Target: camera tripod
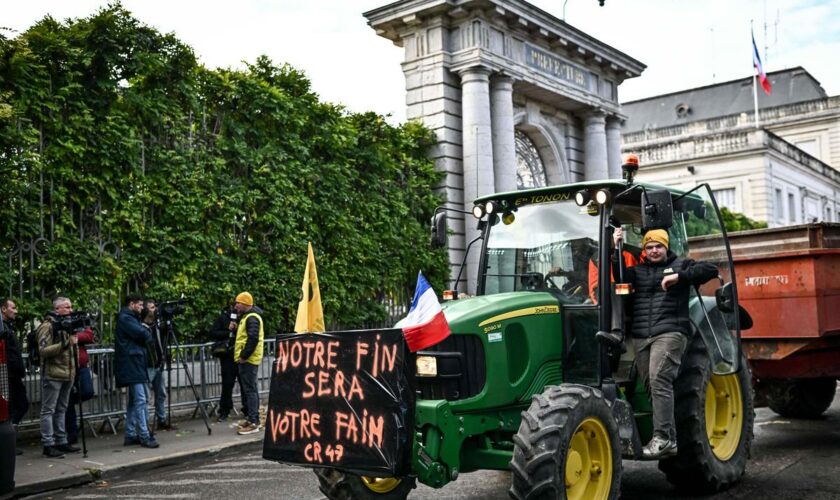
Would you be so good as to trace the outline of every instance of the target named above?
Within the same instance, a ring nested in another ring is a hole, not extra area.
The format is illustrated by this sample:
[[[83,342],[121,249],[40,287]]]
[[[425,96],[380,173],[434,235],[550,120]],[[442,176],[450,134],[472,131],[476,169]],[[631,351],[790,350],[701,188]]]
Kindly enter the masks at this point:
[[[72,354],[74,367],[76,375],[73,383],[75,388],[78,400],[79,414],[79,431],[81,438],[83,453],[83,458],[87,458],[88,454],[88,450],[86,444],[85,421],[84,417],[83,402],[81,390],[81,381],[79,361],[79,346],[77,344],[72,346]]]
[[[201,403],[201,399],[195,386],[192,375],[181,353],[181,348],[174,323],[171,317],[165,317],[160,320],[159,328],[161,328],[165,341],[164,352],[167,374],[167,424],[171,425],[171,408],[172,400],[171,396],[172,368],[172,360],[169,354],[169,347],[174,345],[176,361],[180,363],[195,398],[196,404],[200,411],[209,435],[213,434],[209,424],[208,417],[205,406]]]

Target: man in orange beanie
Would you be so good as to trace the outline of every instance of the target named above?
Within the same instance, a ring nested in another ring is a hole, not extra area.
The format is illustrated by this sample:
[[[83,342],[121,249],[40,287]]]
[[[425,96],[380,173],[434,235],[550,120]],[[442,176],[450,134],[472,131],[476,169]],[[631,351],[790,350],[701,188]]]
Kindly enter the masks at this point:
[[[264,328],[261,309],[255,306],[252,295],[248,292],[242,292],[236,296],[234,307],[239,319],[237,327],[234,348],[234,359],[238,366],[238,371],[241,387],[243,391],[242,398],[246,414],[246,421],[238,428],[238,434],[245,435],[260,432],[258,381],[258,369],[263,356]]]
[[[630,329],[636,354],[636,365],[652,399],[654,433],[653,438],[643,449],[643,456],[648,459],[657,459],[677,455],[676,433],[674,417],[674,384],[691,331],[688,304],[690,291],[693,286],[699,286],[717,276],[718,270],[714,264],[678,257],[669,250],[669,235],[664,229],[648,230],[642,240],[645,260],[625,271],[625,281],[633,286],[632,303],[632,325]],[[623,233],[619,227],[614,233],[614,241],[617,248],[623,237]]]

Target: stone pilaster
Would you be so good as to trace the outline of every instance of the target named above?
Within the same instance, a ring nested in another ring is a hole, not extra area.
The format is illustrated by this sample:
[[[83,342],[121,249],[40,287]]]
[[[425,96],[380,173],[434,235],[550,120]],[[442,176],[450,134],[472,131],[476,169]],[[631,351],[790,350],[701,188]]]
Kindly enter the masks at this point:
[[[471,67],[461,72],[462,110],[464,207],[470,211],[472,207],[472,200],[480,196],[493,193],[495,189],[493,156],[492,132],[490,110],[489,69],[481,67]],[[468,293],[473,294],[476,290],[480,252],[474,248],[468,255],[466,272]],[[467,245],[479,235],[474,221],[467,220],[465,229]]]
[[[620,135],[621,119],[611,116],[606,119],[606,140],[607,154],[608,174],[610,179],[621,179],[622,175],[621,170],[621,139]]]
[[[516,174],[516,148],[514,132],[513,93],[513,79],[508,76],[500,75],[493,77],[490,88],[490,98],[492,121],[492,134],[495,192],[502,192],[513,191],[517,189]]]
[[[607,143],[605,121],[605,113],[598,111],[594,111],[585,115],[584,148],[584,157],[585,181],[606,179],[609,177],[608,166]]]

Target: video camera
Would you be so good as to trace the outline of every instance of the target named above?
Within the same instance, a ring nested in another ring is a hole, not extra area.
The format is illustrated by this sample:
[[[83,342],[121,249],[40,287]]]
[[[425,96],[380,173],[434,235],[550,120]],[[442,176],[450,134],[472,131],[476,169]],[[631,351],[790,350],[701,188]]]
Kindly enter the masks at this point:
[[[72,334],[79,330],[87,328],[93,328],[95,323],[94,322],[97,314],[84,311],[76,311],[66,315],[58,316],[54,316],[54,324],[57,331],[63,331],[69,334]]]
[[[160,317],[166,319],[170,319],[175,316],[184,313],[186,310],[187,299],[182,299],[167,301],[159,303],[156,310],[156,314]]]

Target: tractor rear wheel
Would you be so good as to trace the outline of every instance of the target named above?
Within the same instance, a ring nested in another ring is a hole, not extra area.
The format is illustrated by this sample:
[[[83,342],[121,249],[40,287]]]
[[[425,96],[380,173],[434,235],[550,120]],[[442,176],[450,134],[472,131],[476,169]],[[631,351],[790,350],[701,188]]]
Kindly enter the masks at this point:
[[[766,381],[761,381],[767,384],[768,390],[767,401],[770,408],[780,416],[792,418],[818,418],[827,410],[832,403],[836,392],[837,384],[835,378],[816,378],[812,379],[789,379]]]
[[[511,466],[513,479],[509,495],[518,500],[555,499],[580,500],[604,500],[617,498],[620,494],[621,454],[617,427],[609,404],[601,391],[585,386],[567,384],[546,388],[542,394],[535,395],[528,410],[522,413],[522,421],[514,440],[514,451]]]
[[[707,350],[701,336],[695,335],[691,341],[675,383],[675,418],[677,430],[678,456],[659,461],[659,467],[666,475],[668,481],[680,488],[697,493],[712,493],[726,488],[738,481],[744,473],[753,437],[754,414],[750,371],[746,360],[742,354],[739,373],[723,376],[713,375]]]
[[[416,479],[412,477],[390,478],[377,478],[358,475],[329,468],[314,470],[319,482],[319,489],[329,500],[402,500],[406,499],[411,490],[416,487]]]

